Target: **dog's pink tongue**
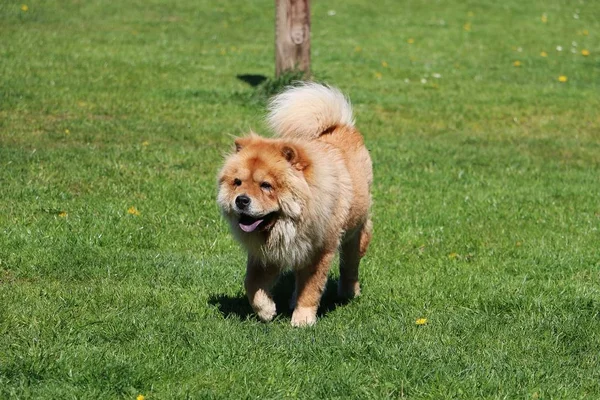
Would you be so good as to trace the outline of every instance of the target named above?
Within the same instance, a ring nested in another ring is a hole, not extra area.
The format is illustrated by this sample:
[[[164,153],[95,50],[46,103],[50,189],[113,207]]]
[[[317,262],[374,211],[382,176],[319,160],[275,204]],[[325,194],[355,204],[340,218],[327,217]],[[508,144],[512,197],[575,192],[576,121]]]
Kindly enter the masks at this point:
[[[260,224],[263,220],[261,219],[259,220],[258,220],[249,225],[246,225],[240,222],[239,225],[242,230],[248,233],[251,232],[253,232]]]

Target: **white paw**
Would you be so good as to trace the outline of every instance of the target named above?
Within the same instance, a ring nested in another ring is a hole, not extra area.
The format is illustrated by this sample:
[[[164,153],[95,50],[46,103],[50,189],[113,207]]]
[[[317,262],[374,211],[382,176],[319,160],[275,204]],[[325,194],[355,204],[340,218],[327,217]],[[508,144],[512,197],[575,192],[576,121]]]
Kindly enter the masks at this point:
[[[267,322],[271,321],[276,315],[276,304],[269,296],[266,292],[262,290],[258,290],[255,295],[253,301],[252,306],[254,310],[257,315],[262,321]]]
[[[296,327],[300,327],[311,326],[315,324],[317,320],[316,313],[316,309],[307,307],[298,307],[293,311],[291,322],[292,326]]]

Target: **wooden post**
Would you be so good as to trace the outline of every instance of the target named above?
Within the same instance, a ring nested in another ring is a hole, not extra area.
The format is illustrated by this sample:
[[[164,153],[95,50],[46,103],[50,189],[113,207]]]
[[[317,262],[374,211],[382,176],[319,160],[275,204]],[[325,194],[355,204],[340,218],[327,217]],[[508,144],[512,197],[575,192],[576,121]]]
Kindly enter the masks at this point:
[[[299,70],[304,72],[305,76],[310,72],[310,13],[309,0],[276,0],[276,76],[278,77],[283,73],[287,71]]]

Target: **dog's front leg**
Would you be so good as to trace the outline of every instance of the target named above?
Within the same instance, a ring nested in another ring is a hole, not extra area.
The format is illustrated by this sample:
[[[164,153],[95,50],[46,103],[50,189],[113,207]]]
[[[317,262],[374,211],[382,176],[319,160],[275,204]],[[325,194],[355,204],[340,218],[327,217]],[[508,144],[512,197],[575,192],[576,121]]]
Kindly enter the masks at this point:
[[[279,273],[279,268],[272,265],[262,263],[249,255],[247,263],[247,268],[245,282],[245,287],[248,299],[252,307],[257,315],[262,321],[267,322],[271,321],[276,315],[276,305],[271,296],[271,288]]]
[[[317,262],[312,265],[296,270],[296,291],[297,297],[296,302],[296,306],[292,315],[291,324],[296,327],[309,326],[316,323],[317,315],[317,311],[327,280],[328,272],[334,255],[334,251],[321,254]]]

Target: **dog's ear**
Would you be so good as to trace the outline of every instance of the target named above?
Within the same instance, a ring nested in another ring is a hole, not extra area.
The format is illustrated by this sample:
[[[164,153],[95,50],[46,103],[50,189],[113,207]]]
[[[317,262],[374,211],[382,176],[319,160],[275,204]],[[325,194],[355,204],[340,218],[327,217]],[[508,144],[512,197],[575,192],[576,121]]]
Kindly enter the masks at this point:
[[[281,152],[282,156],[295,168],[300,171],[301,171],[308,167],[309,164],[307,159],[303,153],[303,151],[296,146],[290,144],[286,144],[282,147]]]
[[[235,152],[239,152],[240,151],[245,147],[253,140],[252,136],[245,136],[247,137],[242,137],[235,139],[234,143],[235,145]]]
[[[236,138],[234,142],[235,146],[235,151],[238,152],[255,141],[260,141],[261,137],[252,131],[250,131],[248,135],[242,137]]]

